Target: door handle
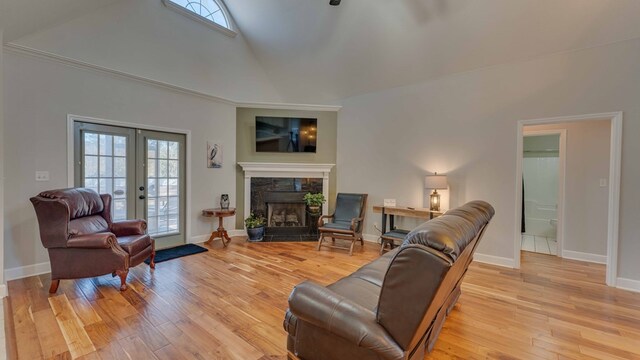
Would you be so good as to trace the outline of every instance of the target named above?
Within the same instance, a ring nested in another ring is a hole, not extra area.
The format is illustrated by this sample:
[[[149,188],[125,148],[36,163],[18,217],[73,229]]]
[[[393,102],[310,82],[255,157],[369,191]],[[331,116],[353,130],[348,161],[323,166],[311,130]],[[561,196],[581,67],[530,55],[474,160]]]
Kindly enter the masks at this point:
[[[139,199],[145,199],[146,198],[145,195],[139,195]]]
[[[145,189],[145,187],[144,186],[140,186],[139,189],[140,191],[144,191]]]

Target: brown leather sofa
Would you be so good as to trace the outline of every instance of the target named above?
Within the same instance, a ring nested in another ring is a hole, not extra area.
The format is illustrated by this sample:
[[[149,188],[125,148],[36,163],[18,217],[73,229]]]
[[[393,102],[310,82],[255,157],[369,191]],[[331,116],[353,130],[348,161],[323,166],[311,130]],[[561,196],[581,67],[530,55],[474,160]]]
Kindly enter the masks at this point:
[[[74,279],[99,276],[109,274],[120,277],[122,291],[126,290],[126,279],[129,269],[150,258],[150,267],[154,269],[155,241],[146,233],[147,225],[145,220],[129,220],[113,222],[111,214],[111,196],[107,194],[100,195],[93,190],[81,188],[44,191],[30,199],[35,209],[39,224],[41,241],[44,247],[48,249],[51,266],[51,282],[50,293],[56,293],[60,279]]]
[[[478,243],[494,213],[493,207],[484,201],[472,201],[461,207],[449,211],[440,217],[423,223],[407,235],[401,246],[364,266],[352,274],[326,287],[307,281],[296,286],[290,296],[284,323],[284,327],[288,334],[287,346],[290,359],[318,360],[341,359],[398,359],[423,359],[426,352],[431,350],[448,314],[461,294],[460,286]]]

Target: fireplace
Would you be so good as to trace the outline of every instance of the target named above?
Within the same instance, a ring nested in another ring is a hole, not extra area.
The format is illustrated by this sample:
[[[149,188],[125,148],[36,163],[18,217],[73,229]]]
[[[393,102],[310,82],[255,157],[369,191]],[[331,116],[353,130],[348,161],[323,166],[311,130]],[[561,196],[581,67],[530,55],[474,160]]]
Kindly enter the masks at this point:
[[[312,216],[307,212],[306,205],[303,198],[306,193],[322,193],[322,179],[296,178],[256,178],[251,179],[251,212],[266,219],[265,235],[272,240],[315,240],[317,236],[317,216]]]
[[[303,198],[306,193],[322,193],[328,200],[329,196],[329,175],[334,164],[271,163],[238,163],[244,171],[244,218],[248,217],[251,213],[264,217],[267,223],[265,234],[265,241],[289,241],[316,240],[318,216],[308,214]],[[324,215],[328,213],[328,204],[324,203],[322,211]]]
[[[304,192],[287,192],[280,191],[276,192],[265,192],[264,199],[267,210],[266,213],[267,227],[307,227],[306,214],[306,207],[303,198]]]

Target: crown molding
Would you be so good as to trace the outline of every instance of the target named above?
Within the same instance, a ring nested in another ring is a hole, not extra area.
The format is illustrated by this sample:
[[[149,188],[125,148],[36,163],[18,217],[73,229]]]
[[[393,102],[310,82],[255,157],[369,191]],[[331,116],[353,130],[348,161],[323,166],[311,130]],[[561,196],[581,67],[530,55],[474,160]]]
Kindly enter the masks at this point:
[[[274,103],[262,102],[236,102],[236,106],[240,108],[255,108],[264,109],[287,110],[293,110],[316,111],[320,111],[337,112],[343,107],[338,105],[327,105],[305,104]]]
[[[220,103],[231,105],[235,107],[288,110],[321,111],[338,112],[342,106],[326,105],[282,103],[258,102],[249,102],[239,101],[203,92],[157,80],[94,64],[26,46],[10,42],[3,45],[3,49],[8,52],[34,57],[58,63],[75,68],[92,71],[138,82],[171,91],[189,95]]]

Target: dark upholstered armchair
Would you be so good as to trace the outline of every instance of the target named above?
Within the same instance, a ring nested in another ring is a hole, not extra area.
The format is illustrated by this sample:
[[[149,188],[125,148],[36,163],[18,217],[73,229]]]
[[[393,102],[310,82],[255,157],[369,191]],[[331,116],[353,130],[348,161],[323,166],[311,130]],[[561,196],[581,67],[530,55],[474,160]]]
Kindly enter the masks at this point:
[[[333,215],[324,215],[319,218],[318,223],[318,230],[320,234],[318,242],[318,251],[323,246],[342,249],[349,250],[349,255],[352,255],[354,245],[356,241],[360,241],[364,245],[362,234],[363,223],[366,209],[367,198],[368,194],[357,194],[339,193],[337,196],[335,211]],[[335,245],[335,239],[349,240],[351,242],[349,247]],[[323,244],[326,236],[332,238],[332,244]],[[332,219],[332,222],[325,223],[325,219]]]
[[[30,199],[35,209],[39,224],[41,241],[44,247],[48,249],[51,266],[51,280],[50,293],[56,293],[60,279],[73,279],[100,276],[106,274],[119,275],[121,282],[120,290],[126,290],[126,279],[130,267],[136,266],[150,257],[150,267],[155,268],[154,260],[155,254],[154,241],[146,232],[147,226],[145,220],[130,220],[113,222],[111,215],[111,196],[107,194],[100,195],[91,189],[77,188],[45,191]]]

